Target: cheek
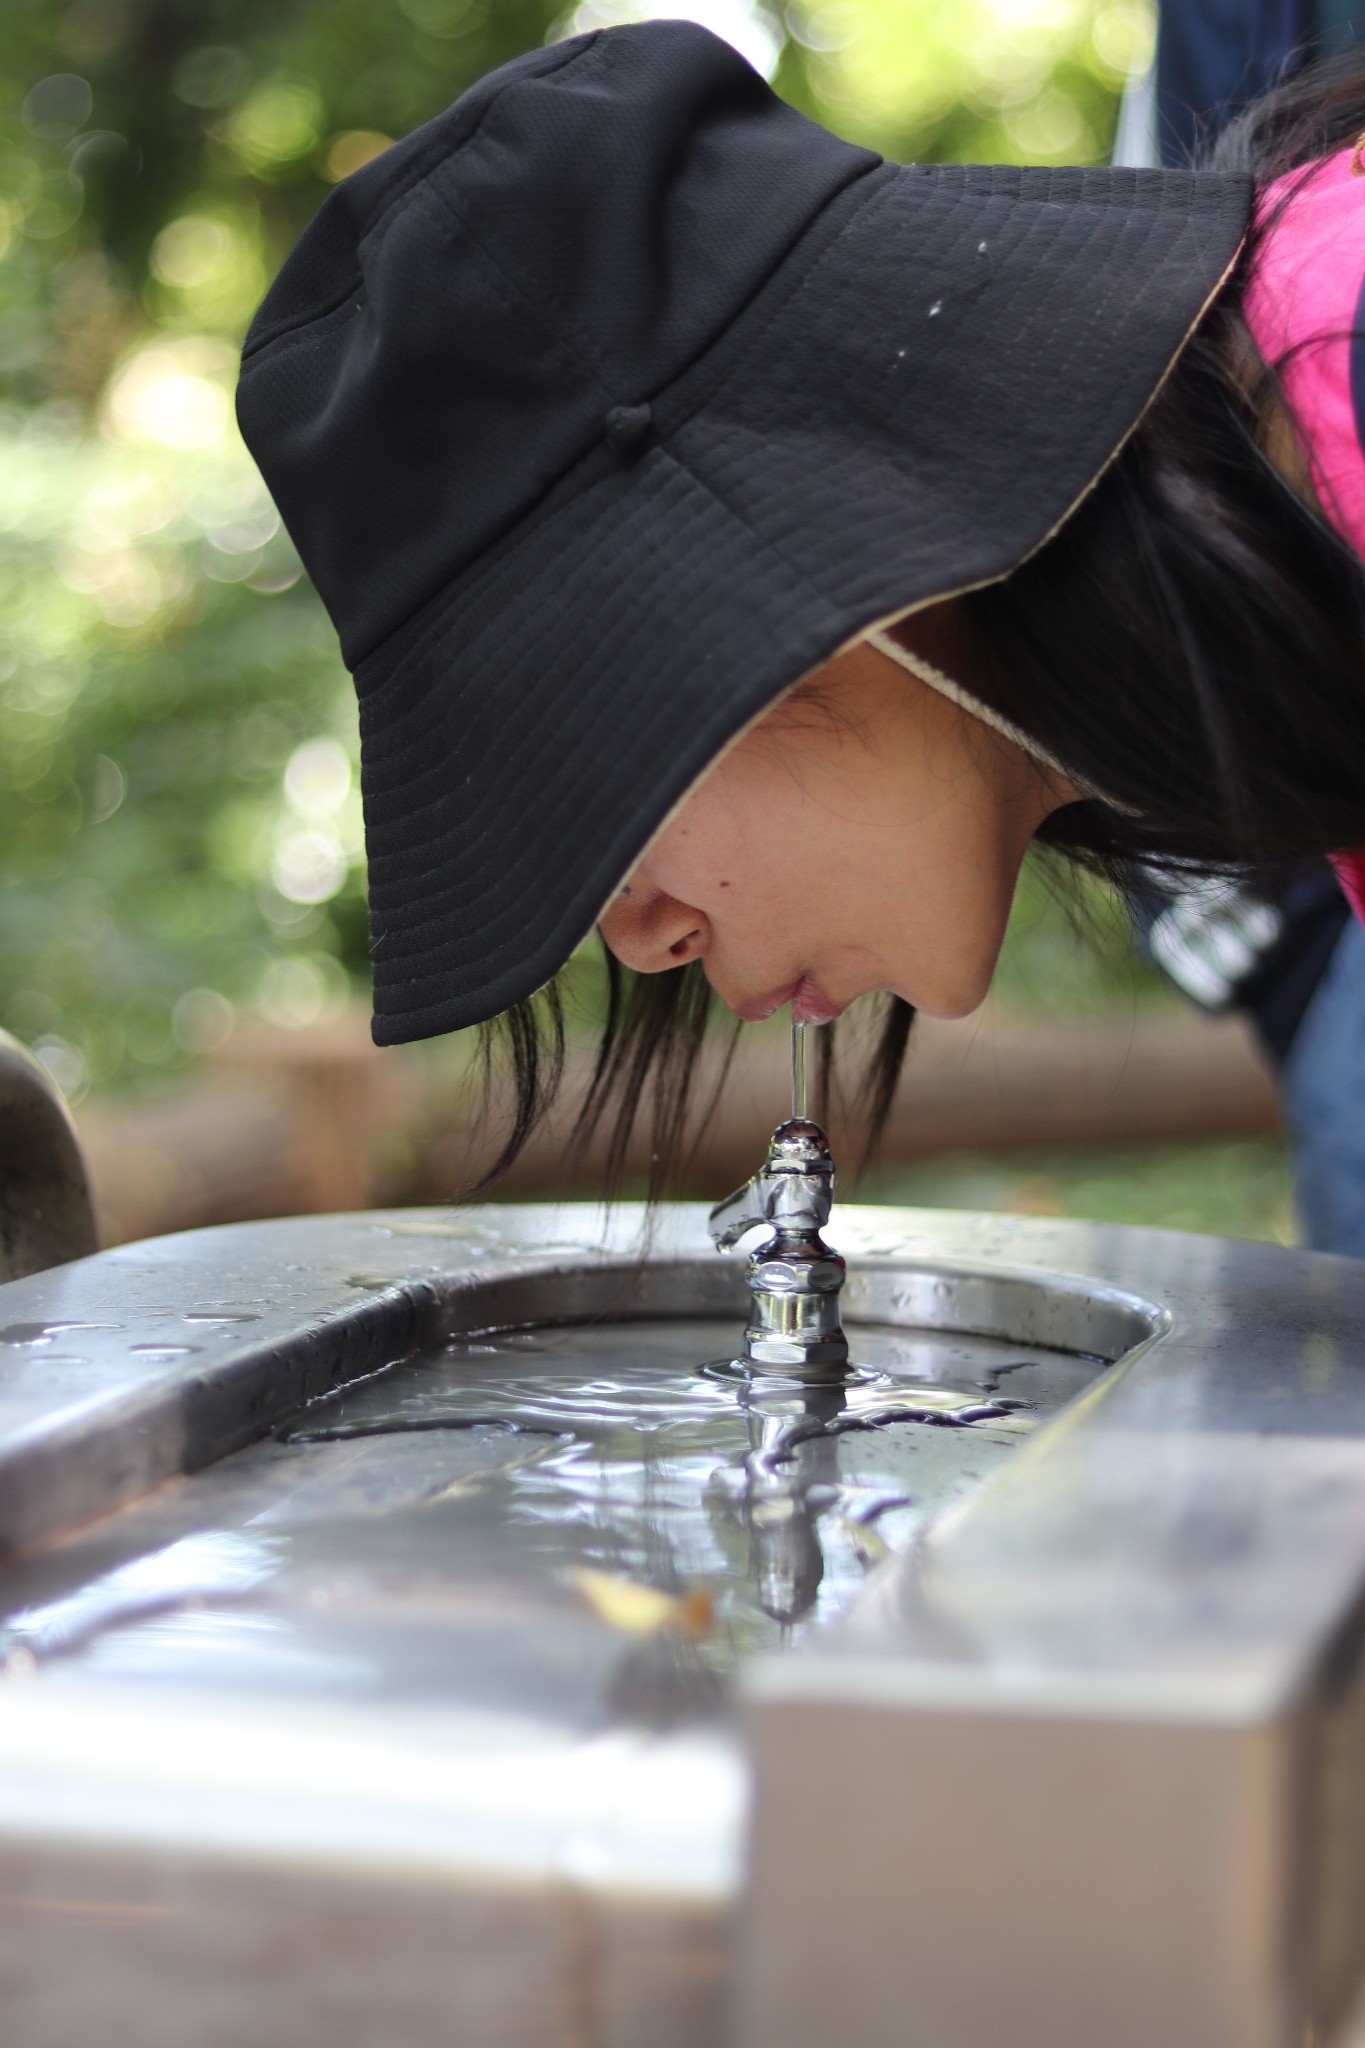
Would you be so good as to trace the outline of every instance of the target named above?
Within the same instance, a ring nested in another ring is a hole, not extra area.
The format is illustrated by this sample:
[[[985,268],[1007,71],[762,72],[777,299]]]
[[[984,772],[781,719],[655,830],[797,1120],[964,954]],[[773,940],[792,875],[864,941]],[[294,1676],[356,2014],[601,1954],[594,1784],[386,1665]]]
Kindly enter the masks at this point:
[[[868,744],[857,730],[762,736],[741,743],[690,797],[641,863],[640,877],[662,893],[705,914],[711,925],[709,962],[723,983],[743,987],[805,969],[819,975],[839,999],[875,987],[893,988],[932,1014],[955,1017],[975,1009],[986,991],[1001,937],[1021,849],[1009,807],[1001,804],[979,772],[975,754],[950,750],[921,717],[907,732],[884,720]]]
[[[898,890],[895,910],[887,917],[889,944],[895,954],[900,991],[928,1015],[952,1019],[972,1013],[986,996],[1004,935],[1023,848],[1003,827],[998,812],[988,808],[983,814],[964,815],[937,841],[932,837],[917,839],[907,871],[908,885]]]
[[[655,842],[641,868],[647,880],[668,895],[712,913],[723,912],[764,893],[769,883],[768,869],[778,864],[771,808],[744,761],[724,761],[692,796]]]

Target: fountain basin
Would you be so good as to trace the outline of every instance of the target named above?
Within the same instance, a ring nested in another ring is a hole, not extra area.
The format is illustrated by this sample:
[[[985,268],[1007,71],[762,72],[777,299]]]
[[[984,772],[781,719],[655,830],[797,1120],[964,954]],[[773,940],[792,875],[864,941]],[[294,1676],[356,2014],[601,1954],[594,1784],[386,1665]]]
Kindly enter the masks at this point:
[[[705,1246],[701,1211],[668,1211],[642,1260],[636,1212],[484,1209],[251,1224],[133,1246],[0,1287],[0,1537],[7,1554],[0,1744],[0,1943],[13,2048],[71,2048],[122,2033],[143,2043],[535,2041],[821,2044],[1287,2043],[1337,2024],[1358,1977],[1365,1717],[1356,1688],[1357,1614],[1365,1587],[1365,1266],[1260,1246],[1076,1225],[846,1208],[838,1217],[849,1341],[891,1418],[740,1408],[733,1386],[694,1373],[746,1310],[742,1272]]]

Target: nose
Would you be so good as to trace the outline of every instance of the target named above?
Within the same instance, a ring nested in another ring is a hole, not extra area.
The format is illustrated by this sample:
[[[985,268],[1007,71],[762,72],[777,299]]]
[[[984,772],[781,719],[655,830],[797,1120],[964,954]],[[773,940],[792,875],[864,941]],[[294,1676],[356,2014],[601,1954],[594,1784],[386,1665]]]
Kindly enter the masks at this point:
[[[600,919],[600,929],[607,946],[623,965],[639,973],[657,973],[703,956],[709,939],[709,924],[704,913],[637,879],[619,893]]]

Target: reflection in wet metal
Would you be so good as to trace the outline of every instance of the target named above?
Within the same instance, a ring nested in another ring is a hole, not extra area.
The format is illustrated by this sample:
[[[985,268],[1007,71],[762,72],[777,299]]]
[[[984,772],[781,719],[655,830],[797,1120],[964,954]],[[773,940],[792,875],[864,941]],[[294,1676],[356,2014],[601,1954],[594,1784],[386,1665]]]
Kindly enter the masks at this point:
[[[738,1656],[794,1639],[843,1607],[871,1563],[909,1542],[935,1513],[980,1483],[1041,1418],[1073,1398],[1101,1369],[1096,1361],[984,1339],[864,1326],[858,1334],[861,1369],[845,1386],[812,1386],[772,1376],[746,1381],[696,1368],[732,1334],[730,1323],[673,1321],[570,1327],[497,1335],[422,1352],[311,1410],[276,1441],[248,1447],[188,1484],[140,1505],[15,1578],[10,1623],[1,1638],[13,1667],[79,1659],[104,1672],[196,1678],[208,1656],[220,1681],[324,1685],[402,1682],[414,1665],[507,1704],[561,1688],[572,1646],[556,1651],[556,1629],[585,1625],[575,1574],[584,1570],[685,1597],[712,1619],[698,1641],[607,1645],[582,1706],[655,1722],[711,1711]],[[576,1687],[586,1682],[582,1652],[573,1651]]]
[[[800,1620],[814,1608],[825,1573],[821,1522],[846,1574],[856,1577],[868,1547],[849,1544],[843,1530],[875,1497],[884,1516],[893,1506],[911,1523],[923,1518],[904,1480],[871,1445],[841,1457],[839,1439],[851,1431],[1009,1425],[994,1447],[1015,1440],[1030,1421],[1028,1398],[984,1396],[943,1358],[948,1378],[922,1384],[895,1376],[907,1341],[891,1331],[867,1333],[867,1344],[886,1364],[846,1385],[814,1387],[773,1375],[751,1378],[718,1369],[695,1371],[696,1346],[712,1334],[708,1325],[621,1325],[608,1328],[523,1334],[454,1350],[338,1399],[286,1434],[294,1445],[436,1430],[495,1429],[526,1441],[525,1454],[462,1486],[483,1519],[542,1527],[560,1564],[612,1569],[673,1589],[702,1583],[750,1636],[759,1612],[784,1625]],[[1028,1370],[1030,1362],[1012,1358],[970,1361],[972,1372]],[[1067,1360],[1068,1395],[1094,1373],[1093,1363]]]
[[[844,1211],[838,1219],[852,1365],[822,1380],[697,1365],[735,1356],[741,1275],[706,1246],[695,1212],[665,1212],[642,1259],[639,1215],[509,1209],[494,1215],[294,1219],[121,1252],[12,1284],[1,1321],[7,1628],[0,1627],[0,1834],[11,1913],[4,2048],[103,2038],[291,2041],[568,2038],[668,2047],[740,2037],[751,2048],[1104,2040],[1106,2048],[1334,2038],[1360,1968],[1362,1689],[1357,1659],[1365,1537],[1365,1266],[1260,1246],[1015,1219]],[[165,1946],[37,1940],[48,1900],[160,1902],[172,1882],[178,1919]]]

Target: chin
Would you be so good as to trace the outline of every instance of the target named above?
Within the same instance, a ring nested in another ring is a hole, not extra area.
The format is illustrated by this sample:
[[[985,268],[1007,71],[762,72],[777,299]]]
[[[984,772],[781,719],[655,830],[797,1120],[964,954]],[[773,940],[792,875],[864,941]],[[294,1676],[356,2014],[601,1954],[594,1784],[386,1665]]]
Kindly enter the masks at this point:
[[[900,989],[893,991],[914,1007],[918,1014],[943,1021],[955,1021],[969,1016],[978,1009],[988,993],[991,980],[991,969],[975,977],[958,976],[950,980],[931,981],[921,985],[915,993]]]

